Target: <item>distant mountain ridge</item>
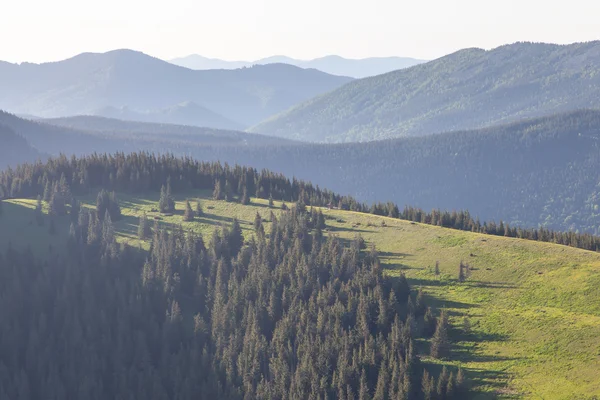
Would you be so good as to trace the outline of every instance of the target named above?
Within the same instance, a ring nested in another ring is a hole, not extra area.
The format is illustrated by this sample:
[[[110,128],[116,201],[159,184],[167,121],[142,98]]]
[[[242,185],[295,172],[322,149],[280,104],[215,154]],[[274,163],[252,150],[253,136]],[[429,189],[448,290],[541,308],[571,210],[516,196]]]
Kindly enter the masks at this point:
[[[97,110],[91,113],[92,115],[131,121],[158,123],[176,124],[203,127],[219,127],[220,129],[243,130],[244,128],[242,124],[237,123],[193,102],[184,102],[174,106],[146,112],[133,110],[127,107],[115,108],[117,107],[105,107]]]
[[[362,78],[381,74],[400,69],[407,68],[427,61],[406,57],[374,57],[359,59],[350,59],[335,55],[331,55],[310,60],[300,60],[285,56],[273,56],[253,61],[228,61],[205,57],[195,54],[188,56],[169,60],[170,63],[180,66],[196,70],[223,69],[234,69],[256,65],[263,65],[275,63],[283,63],[297,66],[302,68],[315,69],[334,75],[343,76],[349,76],[355,78]]]
[[[487,51],[480,49],[466,49],[424,64],[378,76],[354,81],[336,90],[303,103],[250,129],[254,132],[308,141],[329,142],[367,141],[395,137],[424,135],[439,132],[477,128],[578,109],[600,107],[600,41],[567,45],[559,45],[532,43],[516,43]]]
[[[313,97],[332,90],[352,80],[352,78],[331,75],[312,69],[306,69],[284,64],[274,64],[231,70],[193,71],[132,50],[117,50],[105,53],[85,53],[63,61],[41,64],[20,64],[0,63],[0,108],[19,114],[28,114],[44,117],[90,114],[107,107],[122,108],[126,107],[136,113],[149,114],[162,114],[168,121],[182,124],[189,123],[190,115],[180,108],[180,104],[195,105],[197,114],[204,114],[198,123],[203,124],[203,118],[215,128],[247,127]]]

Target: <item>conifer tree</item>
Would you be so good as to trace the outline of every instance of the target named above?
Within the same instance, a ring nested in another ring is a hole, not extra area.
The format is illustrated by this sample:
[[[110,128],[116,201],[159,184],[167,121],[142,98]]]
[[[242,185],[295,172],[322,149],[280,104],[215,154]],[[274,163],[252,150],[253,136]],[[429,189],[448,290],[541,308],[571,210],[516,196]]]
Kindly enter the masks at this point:
[[[159,201],[159,211],[162,213],[173,213],[175,210],[175,202],[173,197],[171,193],[170,184],[169,182],[165,188],[164,184],[161,188],[161,193]]]
[[[430,337],[431,336],[435,333],[436,327],[436,319],[430,307],[428,307],[425,313],[424,318],[424,324],[423,333],[426,337]]]
[[[466,280],[466,277],[464,269],[465,267],[462,261],[461,261],[459,265],[459,268],[458,281],[462,283]]]
[[[240,200],[240,203],[244,205],[249,205],[250,203],[250,198],[247,191],[246,187],[244,187],[242,196]]]
[[[186,200],[185,210],[184,213],[184,218],[183,216],[184,221],[185,221],[189,222],[194,220],[194,213],[189,202],[189,200]]]
[[[43,200],[48,203],[50,202],[52,195],[52,187],[50,181],[46,181],[45,187],[43,195]]]
[[[268,202],[269,200],[268,204],[270,208],[273,208],[274,207],[274,203],[272,195],[270,193],[269,197]]]
[[[382,361],[379,371],[375,394],[374,393],[373,400],[388,400],[388,389],[389,379],[387,367],[386,362]]]
[[[431,376],[427,370],[424,369],[422,379],[422,391],[424,400],[435,400],[436,390],[434,378]]]
[[[371,398],[368,385],[366,374],[364,369],[362,369],[362,374],[361,372],[359,391],[358,396],[358,400],[370,400]]]
[[[204,214],[200,199],[197,199],[196,203],[196,207],[195,212],[197,217],[202,217]]]
[[[438,377],[438,380],[436,389],[437,393],[437,397],[440,399],[444,399],[446,398],[446,394],[448,382],[448,371],[446,366],[444,365],[441,373]]]
[[[234,218],[230,229],[229,236],[229,245],[232,252],[232,255],[236,255],[242,247],[244,241],[241,227],[237,218]]]
[[[449,354],[448,324],[446,312],[442,311],[440,316],[438,319],[435,333],[431,341],[431,356],[435,358],[446,358]]]
[[[35,210],[34,211],[34,215],[36,222],[38,226],[42,226],[44,224],[43,211],[42,201],[40,196],[38,196]]]
[[[151,231],[147,217],[146,212],[143,212],[139,219],[138,230],[138,238],[142,240],[148,239],[150,237]]]
[[[216,200],[222,200],[224,196],[223,195],[221,187],[221,181],[218,179],[217,179],[214,186],[213,195],[213,199]]]
[[[225,201],[229,202],[233,200],[233,194],[231,186],[229,181],[227,180],[226,179],[225,186],[225,191],[224,195]]]
[[[455,391],[458,396],[464,395],[466,392],[466,379],[463,372],[462,368],[459,368],[457,372],[456,378],[455,381]]]

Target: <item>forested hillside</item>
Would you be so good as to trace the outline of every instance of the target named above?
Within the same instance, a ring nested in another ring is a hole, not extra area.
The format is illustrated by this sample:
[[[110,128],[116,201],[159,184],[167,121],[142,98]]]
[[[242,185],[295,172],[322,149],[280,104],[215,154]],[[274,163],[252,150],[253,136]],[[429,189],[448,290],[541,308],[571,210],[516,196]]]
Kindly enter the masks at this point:
[[[194,102],[212,115],[211,123],[226,121],[225,125],[210,126],[218,128],[231,128],[231,121],[246,127],[287,109],[294,105],[349,82],[351,78],[334,76],[315,70],[307,70],[289,65],[277,64],[234,70],[195,71],[173,65],[141,53],[128,50],[118,50],[102,54],[86,53],[59,62],[39,64],[0,64],[0,108],[14,113],[35,115],[41,117],[58,117],[71,115],[90,114],[104,107],[126,107],[135,112],[160,114],[165,108],[172,108],[184,102]],[[181,120],[170,119],[169,122],[188,123],[185,118]],[[176,118],[177,114],[169,114],[169,118]]]
[[[476,128],[582,108],[600,108],[600,99],[597,94],[600,87],[600,41],[565,45],[518,43],[504,46],[488,51],[480,49],[466,49],[418,66],[352,82],[334,91],[297,106],[252,128],[254,132],[316,142],[337,142],[364,141],[403,136],[418,136],[447,131]]]
[[[256,170],[237,167],[233,169],[181,159],[136,154],[126,157],[91,157],[77,160],[55,159],[46,164],[26,165],[2,177],[11,179],[15,190],[39,193],[34,220],[38,228],[48,223],[48,235],[59,235],[54,221],[68,216],[71,221],[66,249],[52,249],[45,260],[37,260],[30,249],[22,252],[10,246],[0,253],[0,295],[15,300],[3,303],[0,325],[0,350],[5,356],[0,367],[0,397],[19,400],[82,397],[97,399],[128,397],[154,399],[324,398],[412,399],[435,395],[450,399],[463,397],[467,389],[463,370],[453,367],[433,372],[420,362],[420,352],[442,361],[450,358],[448,314],[431,309],[423,294],[412,291],[405,278],[384,275],[375,247],[366,252],[359,236],[349,243],[322,233],[326,225],[323,214],[303,207],[301,199],[293,209],[269,217],[269,233],[265,232],[259,215],[254,222],[255,235],[246,241],[236,219],[229,228],[215,229],[211,238],[155,223],[153,228],[140,226],[140,239],[150,241],[149,251],[118,243],[114,223],[123,217],[117,196],[107,191],[125,185],[133,192],[155,187],[159,179],[164,178],[159,206],[165,216],[175,212],[171,191],[214,185],[216,198],[230,201],[238,187],[243,187],[242,202],[251,194],[265,192]],[[306,190],[306,196],[328,195],[308,185],[291,183],[280,176],[264,172],[260,177],[271,190]],[[74,196],[100,190],[94,210],[81,206]],[[26,170],[41,178],[40,185],[22,175]],[[430,339],[432,345],[420,350],[416,339]],[[140,179],[132,178],[123,170],[137,170]]]
[[[193,154],[203,159],[234,162],[280,171],[286,175],[299,177],[368,202],[391,200],[401,205],[412,205],[428,210],[435,208],[450,210],[466,209],[483,220],[502,220],[524,227],[543,226],[563,230],[577,230],[600,234],[600,111],[579,111],[478,130],[447,133],[416,138],[407,138],[356,144],[282,146],[265,152],[258,150],[227,149],[227,151],[199,149]]]
[[[243,130],[244,126],[220,115],[215,113],[208,109],[192,102],[184,102],[173,106],[151,111],[142,112],[133,110],[128,107],[104,107],[93,111],[92,115],[124,120],[157,123],[186,125],[200,127],[216,127],[222,129],[226,129]]]
[[[189,126],[137,122],[90,116],[82,116],[44,120],[26,120],[0,110],[0,122],[28,140],[32,146],[54,156],[61,154],[74,155],[97,153],[112,153],[118,151],[151,151],[159,153],[172,152],[179,154],[187,154],[190,150],[204,145],[219,146],[228,146],[237,145],[241,147],[293,143],[288,140],[241,132]]]
[[[139,123],[92,117],[82,117],[48,120],[49,124],[26,121],[7,114],[1,114],[2,121],[29,140],[31,144],[49,154],[89,154],[93,152],[136,151],[140,150],[190,156],[203,160],[235,163],[282,172],[355,197],[362,202],[393,201],[401,206],[409,205],[428,210],[439,208],[443,210],[466,209],[483,220],[503,220],[516,226],[529,227],[545,226],[554,229],[583,231],[598,234],[600,211],[599,173],[600,113],[595,111],[579,111],[479,130],[447,133],[418,138],[407,138],[368,143],[327,145],[288,143],[260,135],[169,125]]]
[[[5,125],[0,120],[0,171],[8,166],[15,166],[22,163],[35,161],[37,159],[42,157],[42,154],[30,146],[26,139],[16,133],[9,127]]]
[[[589,397],[600,390],[593,380],[600,362],[590,352],[599,338],[596,282],[600,254],[545,242],[585,246],[594,243],[600,251],[600,238],[545,231],[524,231],[488,223],[480,225],[465,213],[424,214],[414,209],[401,210],[389,203],[367,207],[347,197],[268,171],[138,153],[68,159],[63,157],[0,173],[0,294],[11,300],[0,307],[0,350],[5,356],[0,364],[0,396],[12,399],[139,397],[155,399],[187,398],[308,398],[313,397],[378,399],[439,399],[536,397],[563,398],[566,393]],[[398,217],[424,222],[420,224],[401,221]],[[510,239],[512,233],[531,240]],[[335,202],[339,207],[315,207]]]

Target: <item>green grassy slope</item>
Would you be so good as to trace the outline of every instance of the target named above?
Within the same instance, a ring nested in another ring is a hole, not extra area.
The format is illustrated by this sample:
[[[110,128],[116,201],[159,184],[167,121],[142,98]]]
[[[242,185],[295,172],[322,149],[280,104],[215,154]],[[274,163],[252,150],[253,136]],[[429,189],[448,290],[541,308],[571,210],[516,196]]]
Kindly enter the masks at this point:
[[[422,288],[437,308],[446,308],[451,315],[453,342],[453,364],[462,365],[468,372],[477,398],[533,398],[556,399],[590,398],[600,394],[600,293],[600,254],[557,245],[470,233],[346,211],[324,209],[329,233],[352,239],[359,232],[368,243],[375,244],[390,274],[405,272],[414,288]],[[4,214],[0,219],[0,248],[4,248],[9,240],[16,247],[30,243],[37,254],[44,254],[52,244],[54,252],[67,240],[68,217],[57,219],[57,235],[48,235],[48,221],[42,228],[36,225],[33,218],[34,200],[11,200],[4,202]],[[208,242],[215,226],[228,225],[233,217],[238,217],[247,238],[253,234],[252,225],[256,211],[268,220],[270,210],[266,201],[254,199],[249,206],[207,199],[208,193],[189,193],[190,199],[201,195],[205,216],[194,222],[186,223],[182,221],[184,195],[177,198],[177,214],[168,217],[160,216],[160,223],[179,225],[202,233]],[[135,245],[148,246],[136,239],[138,216],[145,210],[151,218],[159,215],[151,210],[157,206],[157,195],[151,195],[143,199],[121,195],[120,199],[124,218],[116,224],[120,240]],[[464,284],[457,281],[458,267],[461,260],[471,265],[471,276]],[[467,335],[462,326],[465,315],[472,327]],[[439,261],[440,276],[434,274],[435,261]],[[81,199],[91,207],[95,199]],[[425,363],[439,363],[425,357]]]

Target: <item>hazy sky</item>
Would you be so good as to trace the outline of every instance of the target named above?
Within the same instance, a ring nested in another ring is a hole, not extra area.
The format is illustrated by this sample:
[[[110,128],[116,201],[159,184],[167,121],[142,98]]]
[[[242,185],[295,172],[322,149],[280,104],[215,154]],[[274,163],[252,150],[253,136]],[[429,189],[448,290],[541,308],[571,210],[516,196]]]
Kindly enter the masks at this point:
[[[101,52],[119,48],[131,48],[165,59],[196,53],[215,58],[252,60],[276,54],[282,54],[304,59],[333,54],[354,58],[395,55],[431,59],[465,47],[490,48],[517,41],[535,41],[567,43],[600,39],[600,1],[594,0],[486,0],[374,0],[366,1],[344,0],[119,0],[4,0],[0,12],[0,60],[15,62],[29,61],[38,62],[63,59],[85,51]]]

